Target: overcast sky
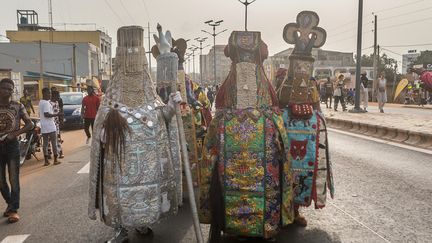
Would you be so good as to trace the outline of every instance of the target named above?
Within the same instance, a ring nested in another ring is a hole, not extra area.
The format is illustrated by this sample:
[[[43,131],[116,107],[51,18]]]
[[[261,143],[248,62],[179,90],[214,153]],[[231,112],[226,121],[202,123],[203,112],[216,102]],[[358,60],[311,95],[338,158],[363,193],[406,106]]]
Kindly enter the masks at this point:
[[[139,25],[146,26],[149,21],[153,32],[158,22],[166,29],[171,30],[173,37],[191,39],[208,36],[200,30],[212,30],[202,22],[212,19],[224,21],[217,30],[229,29],[217,37],[216,44],[226,44],[231,30],[244,30],[244,6],[236,0],[73,0],[52,0],[54,27],[60,30],[65,29],[59,23],[95,23],[98,29],[106,29],[113,39],[114,48],[116,40],[116,30],[122,25]],[[356,52],[356,38],[358,6],[358,0],[258,0],[249,6],[249,17],[248,30],[262,31],[262,38],[268,44],[271,55],[290,47],[282,38],[282,30],[287,23],[295,22],[296,14],[303,10],[311,10],[317,12],[320,17],[320,26],[327,30],[328,39],[323,49],[350,52]],[[370,48],[373,44],[373,12],[378,14],[378,43],[386,49],[382,50],[401,62],[401,54],[405,54],[410,49],[423,50],[432,49],[432,18],[430,14],[432,10],[432,0],[364,0],[363,53],[370,54],[374,50]],[[48,0],[1,0],[0,35],[6,35],[5,30],[16,30],[16,9],[36,10],[39,15],[39,22],[48,25]],[[67,30],[77,29],[95,29],[91,25],[89,26],[68,26]],[[213,44],[212,36],[206,43]],[[403,45],[419,45],[415,46],[392,47]],[[0,36],[0,40],[5,40],[4,37]],[[204,52],[208,52],[208,47]]]

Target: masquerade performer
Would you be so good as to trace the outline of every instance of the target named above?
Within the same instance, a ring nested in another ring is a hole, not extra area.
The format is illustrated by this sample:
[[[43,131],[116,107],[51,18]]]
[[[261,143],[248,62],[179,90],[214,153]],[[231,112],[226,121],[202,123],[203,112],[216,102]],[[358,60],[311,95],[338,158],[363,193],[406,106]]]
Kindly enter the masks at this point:
[[[211,223],[210,242],[219,242],[221,231],[230,235],[261,237],[268,239],[276,235],[281,225],[291,224],[293,219],[291,174],[285,156],[288,152],[284,146],[287,141],[286,135],[275,92],[264,73],[263,62],[268,56],[267,46],[261,39],[260,32],[233,31],[229,39],[229,42],[225,49],[225,55],[231,58],[232,64],[230,72],[227,78],[219,89],[216,98],[216,114],[210,125],[205,141],[203,152],[203,161],[200,165],[200,213],[202,223]]]
[[[97,114],[94,130],[95,137],[92,141],[89,196],[89,217],[94,220],[98,209],[101,222],[116,229],[116,235],[110,242],[124,242],[127,238],[127,230],[135,229],[142,233],[147,232],[149,227],[167,217],[177,213],[179,204],[177,179],[179,171],[175,169],[168,132],[168,125],[175,113],[175,103],[180,102],[181,98],[179,93],[170,94],[167,106],[157,96],[155,88],[148,72],[146,55],[143,45],[143,28],[138,26],[128,26],[119,28],[117,33],[118,45],[116,55],[115,75],[109,85],[104,99]]]
[[[318,26],[319,18],[315,12],[303,11],[297,15],[297,23],[287,24],[284,29],[283,36],[287,43],[296,45],[290,59],[289,71],[286,79],[276,85],[280,107],[283,111],[283,117],[288,139],[289,152],[288,157],[293,179],[294,200],[295,208],[295,223],[302,226],[307,226],[307,220],[299,214],[299,206],[310,206],[311,202],[315,200],[315,208],[321,208],[325,206],[327,190],[328,188],[332,197],[334,192],[331,165],[329,155],[326,126],[324,117],[320,111],[319,102],[319,94],[315,83],[311,78],[314,60],[311,54],[312,47],[319,48],[325,43],[326,31]]]

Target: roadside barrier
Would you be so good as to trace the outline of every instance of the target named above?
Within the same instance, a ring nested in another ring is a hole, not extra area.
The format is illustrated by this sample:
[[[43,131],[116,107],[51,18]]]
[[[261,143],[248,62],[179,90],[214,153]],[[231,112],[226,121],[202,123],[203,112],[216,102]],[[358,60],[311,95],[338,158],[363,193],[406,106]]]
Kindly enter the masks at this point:
[[[333,118],[329,117],[330,118],[326,118],[327,124],[330,127],[341,130],[361,134],[395,142],[407,144],[413,146],[424,148],[432,150],[432,134],[406,130],[402,129],[398,129],[393,127],[386,127],[379,125],[368,124],[355,121],[351,121]]]

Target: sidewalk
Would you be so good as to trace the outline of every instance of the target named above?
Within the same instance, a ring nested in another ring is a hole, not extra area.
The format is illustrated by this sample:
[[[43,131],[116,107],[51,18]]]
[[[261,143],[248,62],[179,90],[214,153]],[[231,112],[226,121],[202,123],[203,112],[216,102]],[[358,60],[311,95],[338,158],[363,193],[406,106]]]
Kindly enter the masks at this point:
[[[386,102],[385,107],[390,107],[405,108],[409,108],[426,109],[431,109],[432,111],[432,105],[430,104],[426,104],[428,105],[421,106],[414,104],[401,104],[391,103],[387,103]],[[378,106],[378,103],[376,102],[369,102],[367,103],[371,106]]]
[[[326,109],[324,105],[322,109],[328,124],[330,127],[346,131],[358,133],[383,139],[432,150],[432,111],[430,116],[424,116],[417,115],[413,110],[413,114],[382,113],[373,112],[363,113],[336,112],[331,109]],[[405,107],[405,105],[395,104],[386,104],[386,107]],[[372,102],[371,106],[375,106]]]

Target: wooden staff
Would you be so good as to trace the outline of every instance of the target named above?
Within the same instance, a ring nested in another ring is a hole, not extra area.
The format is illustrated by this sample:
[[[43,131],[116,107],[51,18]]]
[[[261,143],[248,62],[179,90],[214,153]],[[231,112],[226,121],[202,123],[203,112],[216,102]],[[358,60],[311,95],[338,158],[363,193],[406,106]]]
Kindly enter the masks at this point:
[[[188,155],[183,123],[181,115],[180,105],[176,103],[175,107],[177,122],[178,129],[179,133],[180,143],[182,156],[184,160],[184,168],[187,181],[188,190],[190,203],[193,219],[194,226],[196,237],[198,243],[204,243],[202,232],[200,226],[197,207],[194,192],[191,170],[190,169],[190,164]],[[157,78],[158,82],[168,82],[171,88],[171,92],[175,92],[177,89],[177,79],[178,59],[177,54],[173,53],[165,53],[157,56]]]

